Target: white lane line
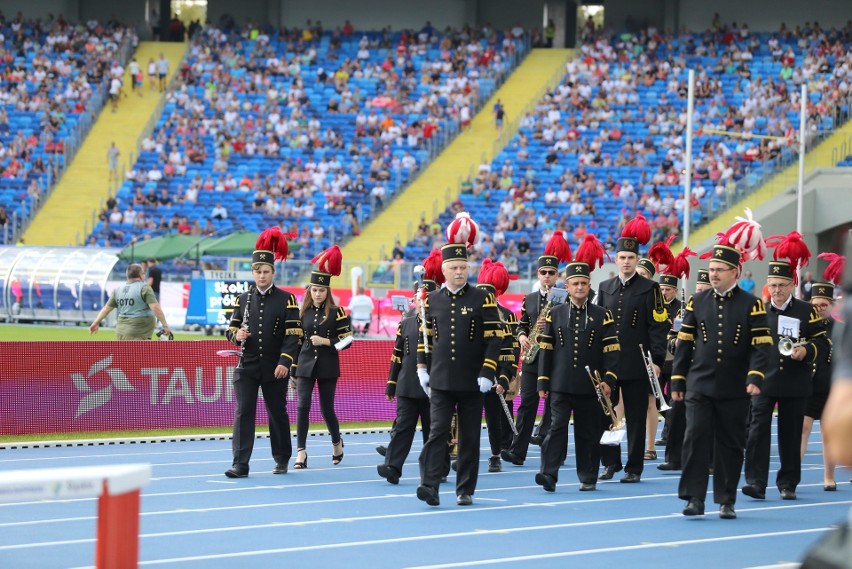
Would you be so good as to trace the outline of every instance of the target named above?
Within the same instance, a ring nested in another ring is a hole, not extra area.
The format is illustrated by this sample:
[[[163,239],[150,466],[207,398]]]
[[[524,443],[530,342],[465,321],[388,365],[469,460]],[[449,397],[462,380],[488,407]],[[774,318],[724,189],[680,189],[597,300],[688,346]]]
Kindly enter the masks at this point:
[[[472,561],[434,565],[408,566],[408,569],[440,569],[486,565],[494,565],[498,564],[561,558],[585,555],[620,552],[661,548],[669,548],[678,546],[735,541],[816,533],[828,531],[829,527],[783,531],[725,536],[711,538],[695,539],[656,543],[648,543],[633,545],[560,552],[503,558],[485,559]]]

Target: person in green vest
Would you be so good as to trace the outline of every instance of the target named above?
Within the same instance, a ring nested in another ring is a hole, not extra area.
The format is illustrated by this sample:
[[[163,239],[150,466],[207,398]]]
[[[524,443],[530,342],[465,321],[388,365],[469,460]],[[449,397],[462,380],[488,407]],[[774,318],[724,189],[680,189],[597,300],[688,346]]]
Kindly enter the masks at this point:
[[[130,264],[126,270],[127,282],[113,291],[108,301],[98,314],[89,328],[91,334],[96,333],[103,321],[113,309],[118,309],[118,316],[116,330],[116,336],[118,341],[135,340],[150,340],[156,323],[155,317],[162,323],[164,334],[168,336],[171,332],[162,309],[153,290],[144,280],[145,274],[141,264]]]
[[[547,48],[552,48],[554,44],[554,41],[556,33],[556,28],[553,20],[549,19],[544,31],[545,44]]]

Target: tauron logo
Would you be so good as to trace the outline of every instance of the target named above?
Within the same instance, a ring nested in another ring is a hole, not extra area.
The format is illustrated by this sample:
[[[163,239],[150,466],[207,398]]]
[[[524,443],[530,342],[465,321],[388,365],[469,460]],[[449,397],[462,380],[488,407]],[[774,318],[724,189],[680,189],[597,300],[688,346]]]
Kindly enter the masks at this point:
[[[91,365],[85,377],[80,373],[71,373],[71,379],[78,391],[84,394],[79,403],[76,412],[75,419],[88,412],[104,405],[110,401],[114,389],[120,391],[131,391],[135,389],[128,380],[126,375],[121,369],[109,367],[114,357],[110,355]],[[95,390],[89,385],[89,379],[103,370],[110,378],[110,383],[101,389]]]

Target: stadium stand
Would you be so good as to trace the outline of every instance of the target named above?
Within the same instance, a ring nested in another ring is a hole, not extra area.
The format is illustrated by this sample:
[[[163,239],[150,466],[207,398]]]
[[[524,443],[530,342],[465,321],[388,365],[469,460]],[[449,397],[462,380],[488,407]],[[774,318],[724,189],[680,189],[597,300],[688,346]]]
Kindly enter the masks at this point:
[[[455,202],[432,224],[423,223],[405,249],[406,260],[421,260],[442,238],[438,229],[462,208],[483,222],[485,236],[476,254],[501,260],[516,272],[537,257],[553,230],[563,230],[573,247],[590,231],[611,247],[625,221],[640,211],[653,223],[655,241],[681,229],[683,218],[684,131],[687,100],[687,69],[696,69],[696,105],[692,191],[693,223],[700,223],[741,196],[743,187],[755,185],[777,166],[794,158],[798,147],[799,85],[808,83],[807,135],[815,140],[849,118],[849,72],[852,62],[849,33],[812,27],[769,34],[755,34],[729,27],[716,33],[664,36],[652,29],[635,34],[591,38],[582,46],[580,57],[568,64],[563,82],[522,119],[519,135],[490,163],[483,163]]]
[[[317,30],[243,31],[228,34],[217,28],[205,28],[195,39],[152,135],[143,140],[140,154],[114,199],[108,203],[88,240],[92,244],[127,245],[132,235],[140,239],[169,232],[204,235],[241,228],[255,231],[277,224],[298,235],[298,258],[309,258],[330,244],[356,232],[374,211],[385,206],[440,149],[513,68],[526,49],[525,41],[495,33],[486,37],[468,30],[443,35],[428,27],[418,32],[357,33],[347,36]]]
[[[0,72],[2,76],[0,87],[0,244],[8,243],[30,219],[67,165],[103,103],[111,70],[122,61],[135,42],[135,32],[114,21],[104,25],[92,20],[83,25],[73,25],[61,17],[48,21],[24,19],[20,13],[10,20],[0,16]]]

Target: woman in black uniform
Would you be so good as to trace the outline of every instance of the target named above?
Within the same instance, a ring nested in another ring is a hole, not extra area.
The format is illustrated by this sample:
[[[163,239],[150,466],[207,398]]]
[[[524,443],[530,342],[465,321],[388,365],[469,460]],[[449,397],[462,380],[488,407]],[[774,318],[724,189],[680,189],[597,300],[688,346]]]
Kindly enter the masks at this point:
[[[315,382],[318,388],[321,412],[331,436],[333,448],[332,461],[335,465],[340,463],[344,455],[338,420],[334,408],[334,399],[337,381],[340,374],[338,349],[344,349],[349,344],[336,348],[335,344],[352,336],[350,321],[343,308],[334,304],[330,289],[331,277],[340,275],[342,256],[338,246],[334,245],[313,259],[317,267],[311,274],[310,282],[301,305],[300,314],[304,330],[304,337],[296,367],[291,374],[296,377],[298,396],[297,419],[297,456],[293,468],[302,469],[307,467],[308,458],[306,448],[312,393]]]

